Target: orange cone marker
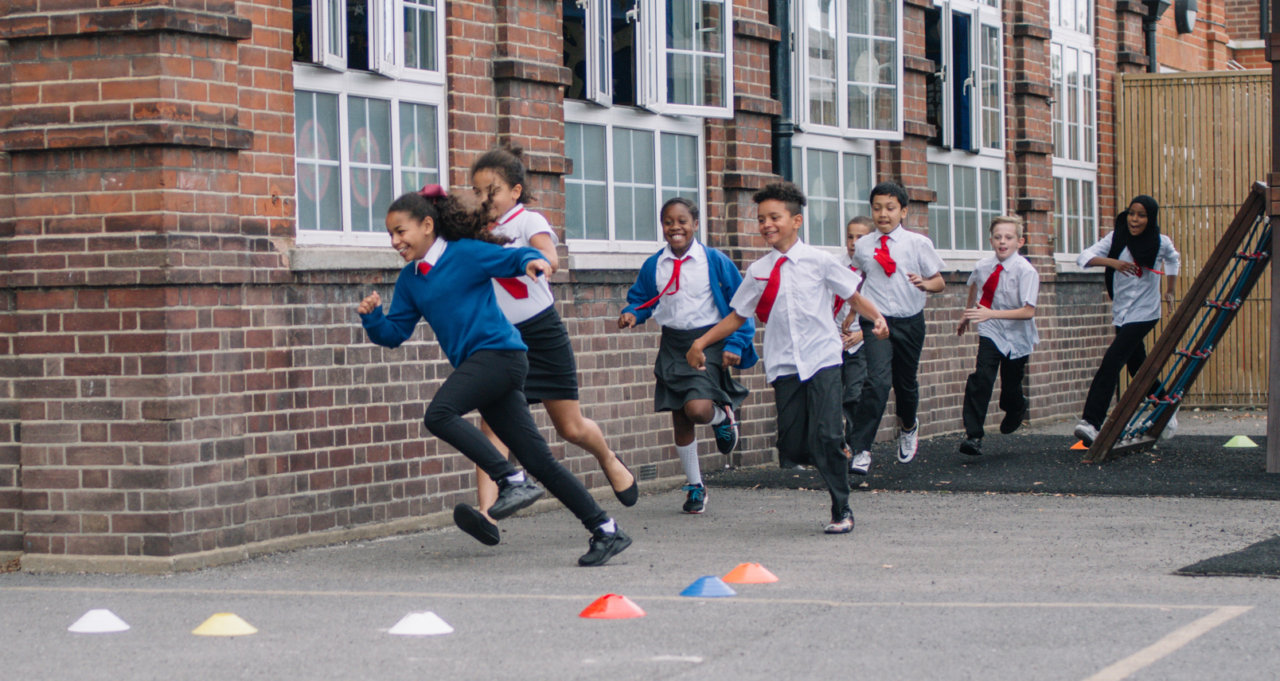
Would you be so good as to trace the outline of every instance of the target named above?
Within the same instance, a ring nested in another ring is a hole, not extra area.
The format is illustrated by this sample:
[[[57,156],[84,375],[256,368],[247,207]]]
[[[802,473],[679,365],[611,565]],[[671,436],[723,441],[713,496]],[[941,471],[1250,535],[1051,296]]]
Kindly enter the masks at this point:
[[[625,596],[614,594],[606,594],[587,606],[580,614],[582,618],[605,619],[622,619],[643,617],[646,613],[636,604]]]
[[[1089,447],[1085,446],[1082,440],[1078,440],[1075,444],[1070,447],[1070,450],[1087,450]]]
[[[724,582],[729,583],[749,584],[756,583],[771,583],[779,581],[778,577],[758,563],[741,563],[722,578]]]

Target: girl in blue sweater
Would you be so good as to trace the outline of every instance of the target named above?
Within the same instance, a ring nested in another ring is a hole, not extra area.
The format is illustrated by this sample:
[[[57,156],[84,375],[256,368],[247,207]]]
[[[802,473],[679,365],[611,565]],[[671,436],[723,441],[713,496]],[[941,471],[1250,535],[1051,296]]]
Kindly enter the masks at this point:
[[[406,262],[397,279],[389,312],[384,317],[377,291],[365,298],[357,308],[368,336],[376,344],[395,349],[411,336],[419,319],[425,319],[435,333],[438,343],[454,369],[435,394],[424,415],[426,429],[474,461],[497,485],[500,493],[488,514],[500,520],[535,502],[543,491],[523,476],[463,415],[476,409],[529,474],[538,480],[582,522],[591,534],[589,551],[579,559],[580,566],[600,566],[632,543],[588,493],[584,486],[555,460],[535,424],[522,391],[528,367],[525,344],[498,306],[491,281],[493,277],[536,276],[551,273],[550,264],[533,248],[506,249],[490,240],[483,211],[466,207],[436,184],[401,196],[389,206],[386,224],[393,246]]]
[[[711,424],[719,451],[727,456],[735,448],[739,435],[734,410],[740,406],[749,391],[731,377],[730,367],[750,368],[758,361],[753,343],[754,325],[750,320],[725,340],[708,349],[707,371],[693,370],[684,359],[693,341],[731,312],[729,303],[741,282],[741,274],[726,255],[697,241],[698,208],[692,201],[677,196],[664,204],[659,214],[667,246],[644,261],[637,279],[627,295],[628,304],[617,319],[619,328],[631,328],[653,317],[662,330],[659,352],[654,364],[655,385],[654,404],[656,411],[671,411],[675,446],[688,482],[683,488],[687,495],[682,511],[697,515],[705,511],[707,493],[701,477],[695,432],[696,424]]]

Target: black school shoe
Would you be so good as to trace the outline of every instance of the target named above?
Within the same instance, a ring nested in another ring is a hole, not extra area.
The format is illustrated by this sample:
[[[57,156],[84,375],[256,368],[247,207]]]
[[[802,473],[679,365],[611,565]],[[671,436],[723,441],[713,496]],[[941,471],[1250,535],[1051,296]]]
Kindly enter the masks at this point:
[[[453,519],[458,528],[485,545],[492,546],[500,544],[500,533],[498,527],[492,523],[476,509],[466,504],[458,504],[453,511]]]
[[[591,567],[604,565],[610,559],[630,546],[633,540],[619,528],[612,533],[606,533],[598,528],[592,532],[588,552],[579,558],[578,565],[586,567]]]
[[[624,463],[623,466],[633,477],[633,483],[627,488],[620,491],[615,490],[614,495],[623,506],[630,507],[635,505],[638,500],[638,478]]]
[[[512,483],[504,478],[497,482],[499,490],[498,498],[489,510],[490,517],[496,520],[501,520],[534,503],[544,494],[543,490],[535,484],[527,480],[517,483]]]
[[[982,454],[981,447],[981,438],[976,438],[970,437],[963,441],[959,446],[958,451],[962,454],[970,456],[979,456]]]

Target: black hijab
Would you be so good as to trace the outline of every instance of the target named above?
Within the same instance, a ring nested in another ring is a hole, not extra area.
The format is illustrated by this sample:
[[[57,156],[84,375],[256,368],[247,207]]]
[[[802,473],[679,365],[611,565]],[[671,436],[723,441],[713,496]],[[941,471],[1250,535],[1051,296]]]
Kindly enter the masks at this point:
[[[1155,199],[1146,195],[1138,195],[1128,205],[1141,204],[1146,210],[1148,221],[1145,230],[1139,236],[1132,236],[1129,230],[1127,209],[1117,216],[1107,257],[1114,259],[1127,247],[1135,262],[1144,268],[1153,269],[1159,253],[1160,243],[1160,232],[1158,218],[1159,206]],[[1106,289],[1109,297],[1114,297],[1114,269],[1107,268],[1105,274]]]

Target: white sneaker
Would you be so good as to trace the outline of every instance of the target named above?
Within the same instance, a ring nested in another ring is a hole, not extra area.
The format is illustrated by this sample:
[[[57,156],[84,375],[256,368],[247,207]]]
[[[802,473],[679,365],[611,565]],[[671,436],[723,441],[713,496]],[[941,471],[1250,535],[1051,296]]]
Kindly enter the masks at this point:
[[[1178,427],[1177,412],[1175,411],[1166,424],[1160,435],[1160,440],[1169,439],[1173,437]]]
[[[1087,446],[1091,446],[1093,442],[1098,436],[1098,430],[1085,420],[1081,420],[1076,425],[1072,433]]]
[[[868,474],[872,459],[869,451],[862,451],[853,457],[849,464],[849,472],[856,475],[860,475],[864,476]]]
[[[898,441],[898,463],[908,463],[912,461],[917,453],[918,443],[919,424],[917,419],[916,425],[909,431],[900,429]]]

